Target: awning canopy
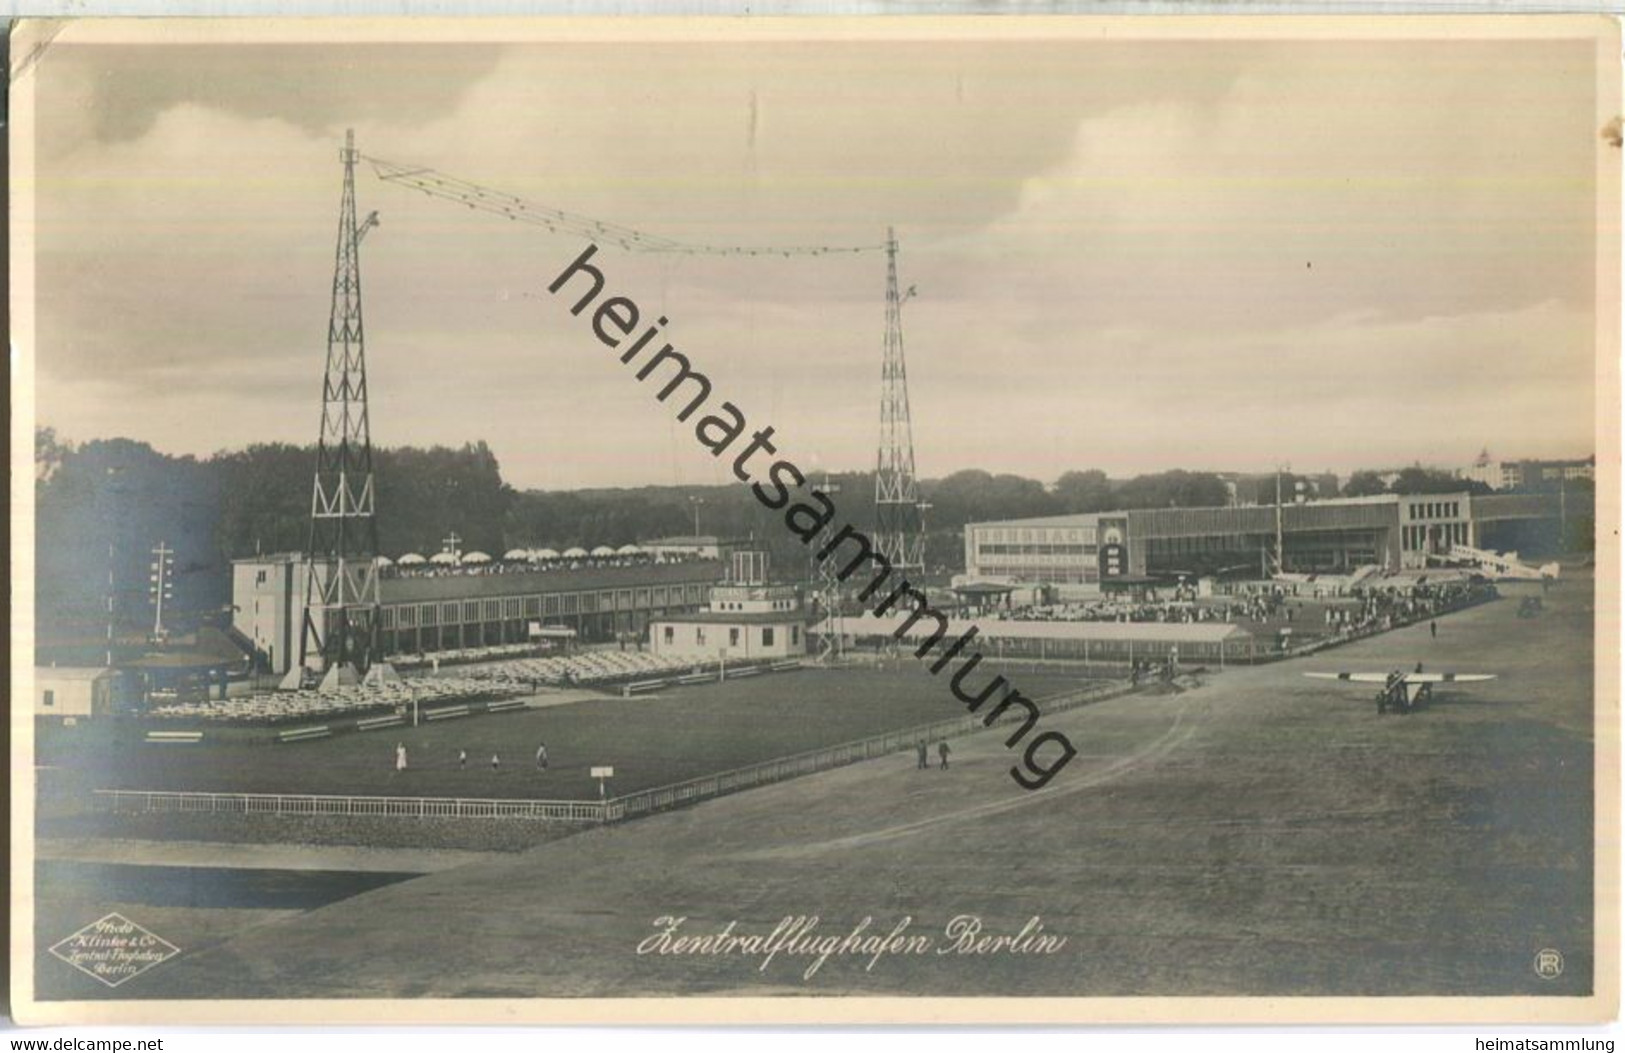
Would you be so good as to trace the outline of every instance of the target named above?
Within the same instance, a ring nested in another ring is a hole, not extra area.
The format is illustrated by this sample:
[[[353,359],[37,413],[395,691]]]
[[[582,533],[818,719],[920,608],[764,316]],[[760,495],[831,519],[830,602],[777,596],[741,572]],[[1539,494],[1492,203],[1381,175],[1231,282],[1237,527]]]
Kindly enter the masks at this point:
[[[952,587],[952,591],[962,596],[972,597],[981,596],[1001,596],[1011,594],[1018,586],[986,582],[974,582],[963,585]]]
[[[980,639],[1063,640],[1150,643],[1165,645],[1185,643],[1215,643],[1247,640],[1253,635],[1236,624],[1220,622],[1193,622],[1041,621],[950,618],[944,639],[955,639],[975,625]],[[906,620],[903,615],[876,617],[869,611],[857,616],[847,616],[836,626],[826,619],[816,631],[823,633],[838,631],[855,638],[894,637],[896,629]],[[932,618],[920,618],[902,634],[907,638],[917,639],[932,635],[939,627]]]

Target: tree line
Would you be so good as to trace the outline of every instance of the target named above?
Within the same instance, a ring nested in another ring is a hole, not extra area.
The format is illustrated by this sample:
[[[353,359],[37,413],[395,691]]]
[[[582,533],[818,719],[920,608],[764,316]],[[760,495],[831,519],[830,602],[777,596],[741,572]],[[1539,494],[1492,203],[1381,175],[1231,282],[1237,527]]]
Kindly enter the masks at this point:
[[[113,574],[116,613],[133,624],[149,614],[150,549],[161,540],[176,551],[176,610],[224,611],[231,600],[230,561],[260,553],[302,551],[308,543],[315,447],[262,443],[205,457],[171,456],[129,439],[92,440],[75,446],[45,427],[36,432],[37,615],[42,626],[56,624],[78,634],[104,631],[108,574]],[[772,554],[776,574],[796,577],[808,567],[809,553],[743,486],[656,486],[566,491],[518,490],[504,480],[496,454],[482,441],[456,446],[381,448],[374,450],[379,550],[393,557],[409,551],[431,556],[455,532],[464,551],[481,550],[498,557],[511,548],[619,545],[696,531],[734,538],[750,538]],[[946,575],[963,568],[962,527],[969,522],[1139,508],[1223,506],[1231,502],[1273,504],[1276,475],[1237,478],[1177,469],[1118,480],[1099,470],[1068,471],[1051,486],[1019,475],[970,469],[920,483],[927,533],[927,561],[932,574]],[[831,474],[834,500],[844,518],[859,524],[873,520],[873,472]],[[1399,472],[1390,489],[1404,494],[1482,488],[1444,473],[1418,467]],[[1342,491],[1349,496],[1390,490],[1375,472],[1357,472]],[[1329,497],[1327,478],[1282,474],[1282,500],[1292,501],[1301,481]]]

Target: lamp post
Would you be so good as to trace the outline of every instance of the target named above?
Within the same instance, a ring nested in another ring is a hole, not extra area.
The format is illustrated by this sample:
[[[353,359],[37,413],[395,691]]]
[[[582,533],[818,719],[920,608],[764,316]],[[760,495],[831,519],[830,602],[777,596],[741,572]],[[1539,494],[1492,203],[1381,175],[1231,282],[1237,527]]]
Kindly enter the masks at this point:
[[[693,510],[694,522],[693,535],[697,542],[700,535],[700,507],[705,504],[705,498],[691,495],[687,498]]]
[[[150,587],[155,603],[155,618],[153,634],[156,641],[162,642],[166,634],[163,622],[163,608],[165,599],[173,599],[172,584],[173,550],[168,549],[167,545],[162,539],[152,551],[154,560],[150,567]]]
[[[813,576],[818,579],[819,595],[824,611],[828,631],[825,636],[823,657],[833,661],[840,658],[843,648],[844,621],[841,614],[840,581],[834,570],[818,557],[817,553],[823,550],[833,533],[832,527],[827,524],[816,539],[818,544],[809,550]],[[831,482],[826,471],[818,489],[827,496],[833,497],[841,492],[841,484]]]
[[[1282,471],[1290,469],[1290,462],[1276,464],[1275,538],[1275,573],[1279,575],[1285,573],[1284,562],[1284,528],[1282,502]]]
[[[124,465],[105,467],[106,483],[105,494],[109,513],[106,518],[108,534],[105,659],[107,668],[111,668],[114,660],[114,653],[116,597],[116,542],[119,520],[117,503],[118,491],[116,485],[116,477],[127,469]]]
[[[933,506],[931,502],[921,501],[916,504],[919,520],[918,520],[920,543],[920,570],[923,576],[928,572],[927,550],[928,546],[928,533],[926,523],[927,514]]]

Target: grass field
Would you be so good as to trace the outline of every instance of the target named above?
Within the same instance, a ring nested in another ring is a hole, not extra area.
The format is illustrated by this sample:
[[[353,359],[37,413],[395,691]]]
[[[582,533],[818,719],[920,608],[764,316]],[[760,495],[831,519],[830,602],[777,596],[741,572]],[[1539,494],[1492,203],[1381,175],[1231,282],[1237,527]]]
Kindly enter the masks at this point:
[[[612,795],[663,785],[821,747],[963,715],[945,682],[911,661],[887,671],[817,669],[673,689],[631,699],[609,698],[541,709],[473,717],[292,744],[249,742],[180,746],[113,740],[88,729],[71,729],[50,752],[44,784],[59,795],[82,796],[86,788],[505,798],[596,799],[599,791],[590,766],[613,765]],[[1080,685],[1079,677],[1020,672],[1011,678],[1034,698]],[[545,741],[550,758],[547,772],[535,770],[534,752]],[[394,771],[396,742],[408,748],[408,771]],[[467,768],[458,768],[458,750],[468,751]]]
[[[995,734],[959,739],[952,771],[916,772],[908,755],[882,758],[557,841],[528,852],[396,884],[304,915],[270,922],[167,965],[119,992],[128,997],[612,996],[669,994],[1152,995],[1574,995],[1589,992],[1592,975],[1592,598],[1585,580],[1555,588],[1540,619],[1518,620],[1511,599],[1441,618],[1439,638],[1415,626],[1297,662],[1227,671],[1180,695],[1126,697],[1053,717],[1079,744],[1079,758],[1042,793],[1020,792],[1006,775],[1011,759]],[[808,981],[805,960],[636,954],[660,915],[686,916],[689,932],[767,932],[785,916],[819,915],[821,933],[844,934],[864,918],[937,936],[954,914],[978,914],[991,932],[1013,933],[1034,915],[1068,943],[1054,956],[939,955],[833,959]],[[1499,680],[1445,692],[1417,715],[1378,717],[1366,689],[1303,679],[1304,669],[1387,670],[1423,661],[1430,669],[1498,672]],[[1542,980],[1531,966],[1538,950],[1562,952],[1563,975]]]

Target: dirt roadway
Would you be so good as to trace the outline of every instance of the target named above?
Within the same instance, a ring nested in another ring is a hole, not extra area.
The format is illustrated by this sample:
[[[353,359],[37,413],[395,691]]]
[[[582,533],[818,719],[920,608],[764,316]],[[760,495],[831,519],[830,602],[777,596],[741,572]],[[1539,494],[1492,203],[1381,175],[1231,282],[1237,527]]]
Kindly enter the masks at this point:
[[[1046,791],[1027,794],[1012,783],[1002,742],[989,733],[954,742],[953,769],[918,772],[906,753],[556,842],[518,857],[425,876],[257,928],[209,950],[180,957],[119,988],[118,997],[507,997],[663,994],[1297,995],[1587,994],[1591,978],[1592,695],[1589,582],[1564,582],[1539,620],[1517,620],[1515,598],[1443,618],[1435,641],[1424,624],[1294,663],[1227,671],[1195,690],[1163,698],[1131,697],[1051,718],[1083,751]],[[834,956],[807,980],[808,955],[667,955],[635,953],[660,915],[685,916],[684,933],[766,934],[785,916],[818,915],[818,935],[846,935],[868,915],[874,928],[933,936],[927,954]],[[1500,672],[1500,680],[1442,694],[1431,708],[1410,717],[1377,717],[1369,688],[1305,680],[1302,670],[1408,668],[1420,659],[1432,670]],[[1014,934],[1033,916],[1067,943],[1053,954],[945,954],[944,926],[957,914],[979,915],[987,931]],[[1531,965],[1545,947],[1565,955],[1563,975],[1542,980]]]

